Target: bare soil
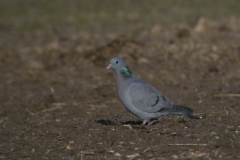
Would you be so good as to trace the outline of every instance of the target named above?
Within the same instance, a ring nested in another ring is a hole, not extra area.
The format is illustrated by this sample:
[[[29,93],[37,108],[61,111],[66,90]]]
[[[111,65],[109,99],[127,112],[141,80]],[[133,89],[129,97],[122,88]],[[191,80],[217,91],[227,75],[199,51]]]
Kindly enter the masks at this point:
[[[129,26],[103,28],[94,30],[88,29],[73,30],[63,27],[57,30],[52,27],[30,31],[23,31],[15,30],[17,23],[9,23],[5,19],[0,27],[0,148],[0,159],[155,159],[240,159],[240,35],[240,20],[236,17],[228,17],[217,20],[202,17],[192,24],[184,23],[165,26],[158,23],[143,25],[139,27]],[[106,69],[111,58],[116,56],[124,58],[132,72],[155,87],[162,93],[175,103],[192,108],[197,116],[203,118],[199,120],[178,116],[172,116],[162,117],[150,126],[142,125],[140,120],[126,110],[117,97],[114,71]]]

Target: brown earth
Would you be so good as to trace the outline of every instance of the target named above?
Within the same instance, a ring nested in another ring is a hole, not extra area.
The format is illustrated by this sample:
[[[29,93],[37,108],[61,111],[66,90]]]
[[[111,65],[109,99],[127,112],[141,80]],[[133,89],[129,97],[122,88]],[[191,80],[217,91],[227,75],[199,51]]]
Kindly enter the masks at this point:
[[[77,31],[60,28],[60,31],[50,28],[24,32],[16,31],[12,25],[4,22],[0,27],[0,91],[0,159],[240,159],[240,29],[240,19],[233,17],[229,17],[218,20],[200,17],[192,26],[186,23],[166,26],[155,23],[140,27],[112,28],[104,28],[100,31],[84,30]],[[194,110],[194,114],[203,118],[198,120],[177,116],[162,117],[151,126],[142,125],[140,120],[126,110],[117,97],[114,71],[106,69],[111,58],[116,56],[123,57],[126,61],[133,73],[157,88],[162,93],[175,103],[190,107]]]

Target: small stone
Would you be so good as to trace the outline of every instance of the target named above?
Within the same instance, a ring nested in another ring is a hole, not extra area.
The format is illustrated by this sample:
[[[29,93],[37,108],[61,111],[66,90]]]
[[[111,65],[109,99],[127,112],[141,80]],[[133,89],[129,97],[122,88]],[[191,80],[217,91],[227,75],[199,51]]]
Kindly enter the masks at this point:
[[[173,132],[169,135],[174,136],[178,135],[177,134],[176,132]]]
[[[173,160],[174,159],[178,159],[178,156],[176,155],[172,155]]]
[[[113,153],[111,154],[116,153],[112,150],[110,150],[109,153]]]
[[[138,153],[134,154],[125,156],[130,159],[133,159],[141,155]]]
[[[204,17],[200,17],[197,22],[194,28],[194,31],[197,33],[202,33],[206,32],[206,31],[208,28],[208,22]]]
[[[60,122],[62,120],[60,119],[55,119],[56,122]]]
[[[118,152],[114,154],[114,156],[119,157],[122,155],[118,153]]]

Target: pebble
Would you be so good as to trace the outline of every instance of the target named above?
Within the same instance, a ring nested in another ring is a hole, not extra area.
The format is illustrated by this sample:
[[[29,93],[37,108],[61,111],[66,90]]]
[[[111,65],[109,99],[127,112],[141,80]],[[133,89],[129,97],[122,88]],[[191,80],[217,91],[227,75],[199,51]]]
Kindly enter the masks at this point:
[[[117,153],[114,154],[114,156],[119,157],[121,156],[121,154],[117,152]]]

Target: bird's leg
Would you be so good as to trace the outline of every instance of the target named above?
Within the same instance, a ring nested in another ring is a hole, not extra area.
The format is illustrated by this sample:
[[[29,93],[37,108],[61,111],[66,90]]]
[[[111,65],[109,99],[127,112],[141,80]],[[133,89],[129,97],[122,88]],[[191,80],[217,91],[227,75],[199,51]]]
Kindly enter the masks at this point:
[[[142,124],[145,125],[148,121],[149,120],[144,120]]]
[[[148,126],[153,124],[153,121],[150,120],[148,123]]]
[[[146,125],[147,123],[148,126],[153,124],[153,120],[144,120],[142,124]]]

